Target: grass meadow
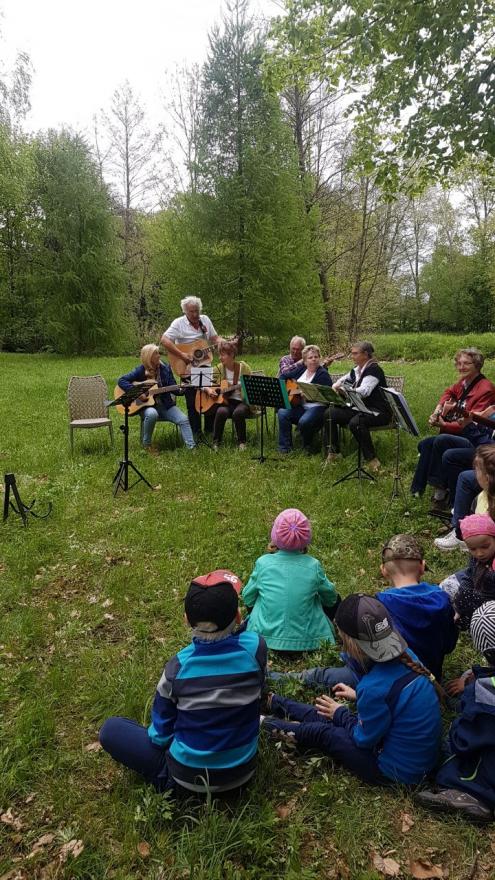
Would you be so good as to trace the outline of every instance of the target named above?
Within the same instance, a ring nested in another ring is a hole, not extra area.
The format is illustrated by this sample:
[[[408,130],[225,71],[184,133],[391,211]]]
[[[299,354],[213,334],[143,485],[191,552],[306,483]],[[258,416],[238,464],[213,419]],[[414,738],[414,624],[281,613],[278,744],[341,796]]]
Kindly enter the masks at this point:
[[[216,802],[163,798],[110,760],[96,745],[99,726],[109,714],[123,714],[147,724],[151,700],[165,661],[188,641],[181,601],[191,577],[225,565],[246,580],[258,555],[264,552],[272,519],[283,507],[298,506],[313,519],[313,551],[343,596],[358,589],[373,593],[380,585],[380,545],[394,532],[411,530],[424,541],[433,581],[461,566],[462,554],[441,555],[432,549],[437,523],[427,516],[428,500],[390,503],[394,460],[394,434],[375,434],[383,469],[375,484],[331,484],[354,465],[353,455],[323,470],[320,456],[308,458],[297,452],[278,463],[251,460],[257,451],[255,427],[249,424],[249,453],[240,453],[230,444],[230,424],[225,432],[226,446],[216,455],[204,447],[194,454],[175,446],[174,430],[158,424],[156,436],[163,453],[155,460],[139,450],[137,418],[131,426],[131,457],[156,488],[152,492],[143,484],[112,497],[112,479],[121,456],[122,438],[118,430],[112,450],[106,430],[75,432],[75,456],[70,455],[66,393],[69,376],[101,373],[112,389],[116,377],[133,366],[133,358],[69,358],[0,354],[0,458],[4,472],[15,472],[21,497],[41,511],[50,500],[54,510],[47,520],[30,520],[27,529],[13,513],[0,528],[0,757],[0,880],[170,880],[273,880],[277,878],[377,880],[384,875],[480,880],[492,876],[495,833],[455,818],[438,818],[416,807],[407,789],[378,790],[366,787],[323,757],[309,753],[300,756],[261,737],[257,778],[240,799]],[[450,359],[384,365],[387,374],[406,376],[405,392],[423,433],[433,404],[454,373]],[[401,472],[406,493],[416,457],[415,440],[402,436]],[[460,673],[472,659],[466,638],[446,665],[449,674]],[[301,659],[300,667],[334,660],[335,648]],[[274,372],[276,358],[247,356],[253,367]],[[275,669],[287,668],[279,657],[270,657]],[[275,452],[273,432],[268,439],[268,452]]]

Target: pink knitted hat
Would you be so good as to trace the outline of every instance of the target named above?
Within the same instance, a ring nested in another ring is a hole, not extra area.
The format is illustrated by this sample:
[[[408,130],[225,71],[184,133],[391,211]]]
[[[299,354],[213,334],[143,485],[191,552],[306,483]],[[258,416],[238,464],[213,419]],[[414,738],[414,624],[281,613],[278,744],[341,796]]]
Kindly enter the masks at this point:
[[[290,508],[281,512],[274,521],[271,532],[271,541],[278,549],[292,551],[296,551],[304,549],[311,541],[312,535],[311,525],[308,519],[300,510],[294,508]]]
[[[495,523],[489,515],[485,514],[473,514],[461,519],[459,525],[463,539],[481,535],[490,535],[495,537]]]

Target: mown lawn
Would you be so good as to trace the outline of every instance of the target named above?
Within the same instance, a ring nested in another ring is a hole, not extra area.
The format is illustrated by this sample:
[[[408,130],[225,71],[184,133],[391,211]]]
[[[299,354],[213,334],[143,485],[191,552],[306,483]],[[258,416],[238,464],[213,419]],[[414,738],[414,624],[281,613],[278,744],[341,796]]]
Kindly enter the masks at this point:
[[[352,457],[322,471],[321,459],[294,454],[280,464],[269,461],[262,465],[228,445],[217,455],[202,447],[195,455],[174,447],[174,431],[158,426],[162,455],[155,461],[139,451],[137,424],[131,429],[131,456],[157,489],[153,492],[142,484],[114,499],[111,482],[120,458],[121,434],[111,450],[106,432],[76,432],[76,454],[69,454],[66,391],[69,375],[101,372],[111,386],[133,362],[123,358],[78,359],[0,354],[0,456],[4,472],[14,472],[24,501],[36,497],[40,512],[50,499],[54,513],[46,520],[31,520],[26,530],[13,514],[0,529],[1,674],[0,873],[2,880],[177,878],[240,880],[246,878],[346,878],[372,880],[382,876],[373,866],[373,854],[394,859],[401,867],[401,876],[411,876],[409,863],[423,859],[439,867],[435,876],[474,880],[491,876],[495,834],[455,819],[438,819],[416,807],[408,790],[381,791],[365,787],[323,758],[309,754],[297,757],[262,737],[260,765],[255,784],[238,800],[211,804],[182,799],[173,803],[156,794],[94,747],[100,724],[110,714],[124,714],[146,723],[154,689],[165,661],[188,640],[180,603],[191,577],[221,566],[231,567],[244,581],[266,545],[270,523],[282,507],[298,506],[311,516],[314,528],[313,550],[343,596],[355,590],[373,591],[379,587],[380,544],[396,531],[412,530],[425,541],[433,581],[461,566],[463,556],[436,554],[431,547],[437,524],[426,516],[428,500],[390,505],[394,447],[392,434],[378,434],[378,455],[386,465],[375,485],[347,483],[332,489],[332,481],[351,467]],[[450,360],[386,365],[386,373],[406,376],[405,391],[422,431],[439,392],[454,379]],[[415,460],[415,441],[403,437],[402,474],[406,492]],[[461,671],[472,657],[465,639],[447,665],[451,674]],[[273,371],[276,359],[248,356],[251,365]],[[249,425],[250,452],[257,452],[254,425]],[[332,656],[330,651],[305,660],[312,665]]]

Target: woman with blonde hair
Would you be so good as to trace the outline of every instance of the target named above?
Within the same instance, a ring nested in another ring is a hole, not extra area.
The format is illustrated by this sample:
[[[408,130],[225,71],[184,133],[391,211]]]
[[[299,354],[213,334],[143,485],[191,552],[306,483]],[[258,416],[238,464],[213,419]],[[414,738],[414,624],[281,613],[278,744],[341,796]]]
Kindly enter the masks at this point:
[[[158,450],[151,444],[153,432],[157,421],[169,421],[178,426],[187,449],[193,449],[195,444],[189,421],[185,413],[176,405],[171,392],[167,391],[155,397],[153,405],[144,407],[139,411],[142,419],[142,444],[144,449],[151,454],[158,454]],[[176,385],[176,381],[169,365],[161,362],[158,345],[148,344],[143,346],[140,353],[141,363],[128,373],[118,379],[118,386],[125,391],[131,388],[133,383],[151,380],[160,388]],[[182,394],[182,390],[175,390],[173,394]],[[147,395],[142,395],[142,399],[146,400]]]
[[[302,438],[304,450],[309,453],[314,435],[323,424],[326,406],[317,403],[307,402],[302,397],[302,402],[285,409],[278,409],[279,430],[278,451],[282,453],[289,453],[292,449],[292,426],[296,424]],[[315,345],[306,345],[302,351],[302,363],[285,372],[283,376],[284,380],[291,379],[328,386],[332,384],[328,371],[321,364],[321,355],[319,347]]]

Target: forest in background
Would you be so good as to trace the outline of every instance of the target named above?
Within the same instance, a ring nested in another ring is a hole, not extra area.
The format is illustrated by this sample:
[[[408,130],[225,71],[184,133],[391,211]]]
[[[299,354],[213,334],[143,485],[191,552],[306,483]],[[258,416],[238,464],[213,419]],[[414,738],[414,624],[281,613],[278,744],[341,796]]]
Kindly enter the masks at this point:
[[[198,294],[221,333],[249,330],[260,346],[284,343],[294,331],[330,344],[370,332],[412,331],[473,332],[494,330],[495,242],[494,13],[480,0],[450,0],[330,3],[326,0],[285,0],[285,13],[267,27],[251,19],[247,0],[227,1],[221,23],[211,31],[205,65],[167,73],[162,123],[152,130],[144,106],[128,81],[117,87],[110,107],[100,113],[90,134],[64,130],[26,134],[22,124],[29,107],[31,65],[24,53],[10,70],[0,69],[0,348],[7,351],[52,351],[64,353],[125,353],[158,336],[178,312],[182,295]]]

